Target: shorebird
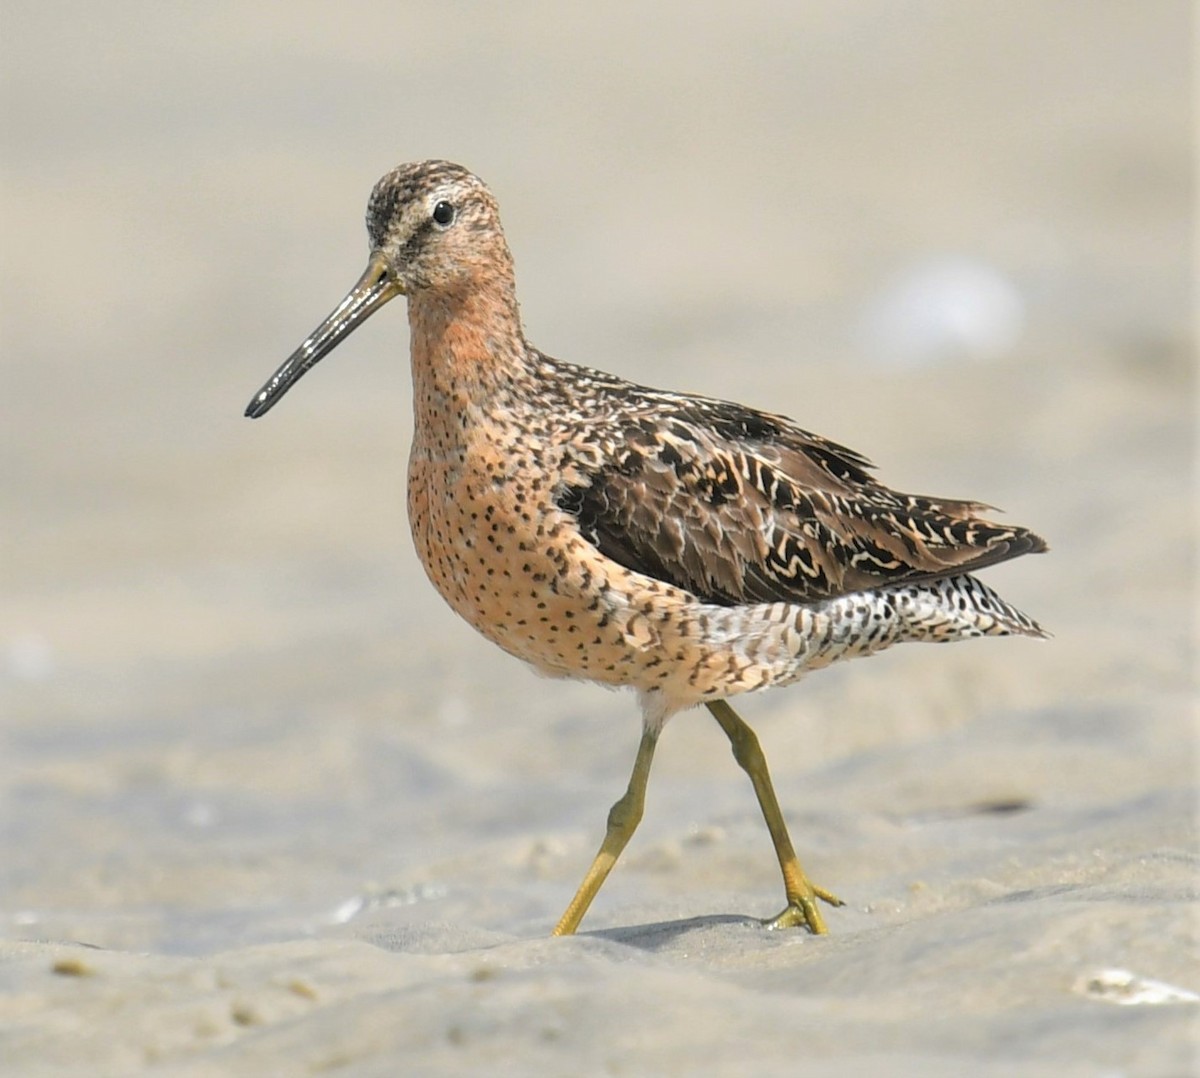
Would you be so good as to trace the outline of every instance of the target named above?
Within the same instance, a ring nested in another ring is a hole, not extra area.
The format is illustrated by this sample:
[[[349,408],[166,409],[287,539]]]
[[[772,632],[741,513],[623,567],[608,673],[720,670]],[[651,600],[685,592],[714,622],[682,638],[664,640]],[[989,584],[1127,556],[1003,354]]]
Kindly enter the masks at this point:
[[[611,809],[600,850],[553,933],[573,934],[640,821],[650,767],[661,730],[671,715],[702,702],[716,718],[753,785],[782,870],[787,905],[768,925],[827,931],[818,901],[841,906],[835,895],[809,881],[796,857],[757,737],[727,702],[731,696],[795,681],[808,671],[907,641],[939,642],[994,635],[1046,636],[1039,626],[974,577],[975,571],[1047,546],[1028,529],[988,521],[981,503],[898,493],[875,480],[866,457],[771,414],[740,404],[651,388],[552,358],[528,343],[520,320],[512,260],[493,195],[481,180],[460,165],[434,160],[398,166],[375,184],[365,215],[371,250],[366,271],[343,300],[252,398],[245,415],[260,418],[309,369],[382,306],[400,294],[408,299],[415,424],[408,474],[408,516],[417,552],[432,583],[453,609],[484,636],[542,673],[633,688],[642,708],[642,735],[627,790]]]

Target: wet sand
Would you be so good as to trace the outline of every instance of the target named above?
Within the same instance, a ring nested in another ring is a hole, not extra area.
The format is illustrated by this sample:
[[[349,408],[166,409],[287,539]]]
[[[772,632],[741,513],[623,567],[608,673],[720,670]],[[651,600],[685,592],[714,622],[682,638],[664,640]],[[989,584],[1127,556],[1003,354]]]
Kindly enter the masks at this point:
[[[531,6],[496,16],[371,4],[273,14],[217,5],[185,13],[114,3],[69,16],[28,9],[7,17],[2,344],[6,379],[0,625],[0,1069],[15,1074],[491,1073],[884,1075],[1183,1075],[1198,1052],[1196,740],[1193,663],[1195,421],[1187,7],[1183,5],[752,5],[727,14],[633,8],[548,22]],[[642,826],[575,940],[545,938],[588,864],[637,747],[638,715],[631,696],[537,678],[459,624],[426,583],[406,533],[402,472],[411,430],[406,321],[393,304],[258,423],[240,418],[250,394],[355,280],[367,253],[360,219],[371,183],[397,161],[437,155],[461,161],[488,179],[502,203],[530,339],[550,353],[650,383],[747,401],[864,451],[894,487],[991,501],[1051,540],[1052,553],[991,569],[985,579],[1054,632],[1054,638],[901,649],[747,701],[806,870],[846,900],[823,939],[759,926],[782,902],[772,851],[749,786],[705,713],[679,715],[664,734]]]

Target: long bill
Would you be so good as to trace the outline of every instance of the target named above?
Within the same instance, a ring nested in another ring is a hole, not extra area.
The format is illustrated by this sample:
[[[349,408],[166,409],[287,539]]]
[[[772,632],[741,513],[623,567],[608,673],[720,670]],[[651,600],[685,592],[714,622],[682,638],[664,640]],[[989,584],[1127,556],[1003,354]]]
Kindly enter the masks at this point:
[[[254,396],[244,412],[246,417],[260,418],[287,392],[289,388],[372,314],[404,290],[388,271],[386,261],[379,252],[371,256],[366,270],[352,289],[335,309],[279,368]]]

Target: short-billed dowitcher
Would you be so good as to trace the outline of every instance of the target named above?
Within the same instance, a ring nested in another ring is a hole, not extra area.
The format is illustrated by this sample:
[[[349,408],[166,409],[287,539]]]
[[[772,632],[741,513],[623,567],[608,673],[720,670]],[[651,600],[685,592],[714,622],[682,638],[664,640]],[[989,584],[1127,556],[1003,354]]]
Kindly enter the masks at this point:
[[[371,194],[366,217],[371,249],[367,270],[346,297],[256,394],[245,413],[259,418],[308,370],[374,312],[398,294],[408,297],[415,425],[408,475],[408,511],[417,552],[433,584],[454,610],[486,637],[543,673],[632,687],[640,700],[644,730],[627,790],[610,810],[603,844],[554,933],[573,934],[641,818],[649,770],[660,732],[670,715],[703,702],[721,726],[753,784],[782,869],[788,906],[769,924],[827,931],[817,902],[842,903],[806,878],[794,852],[757,738],[726,700],[738,693],[791,683],[810,670],[907,641],[941,642],[986,635],[1045,635],[1038,625],[969,574],[1046,546],[1027,529],[987,521],[979,503],[898,493],[877,482],[865,457],[770,413],[714,399],[656,390],[551,358],[528,343],[518,314],[513,265],[492,193],[477,177],[458,165],[434,160],[400,166],[381,178]]]

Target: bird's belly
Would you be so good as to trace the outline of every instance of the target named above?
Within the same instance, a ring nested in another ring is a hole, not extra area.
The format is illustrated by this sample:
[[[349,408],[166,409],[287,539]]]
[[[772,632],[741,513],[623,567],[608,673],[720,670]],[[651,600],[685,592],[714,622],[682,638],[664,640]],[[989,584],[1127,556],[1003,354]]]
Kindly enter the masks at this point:
[[[605,558],[577,532],[573,519],[559,511],[544,493],[508,475],[501,481],[469,465],[414,456],[409,467],[408,508],[414,544],[428,577],[452,609],[489,640],[544,673],[633,687],[669,699],[671,709],[796,678],[803,670],[835,660],[847,649],[833,639],[837,610],[822,615],[820,626],[807,624],[801,608],[780,604],[737,608],[713,607],[670,585],[641,576]],[[887,647],[894,635],[877,643]]]
[[[544,673],[621,683],[629,681],[614,658],[616,626],[606,610],[607,577],[591,572],[566,550],[567,544],[583,542],[567,531],[567,521],[551,507],[540,507],[536,492],[519,488],[515,479],[501,486],[488,476],[473,473],[469,466],[413,457],[409,467],[408,500],[409,521],[416,550],[429,579],[451,608],[485,637]]]

